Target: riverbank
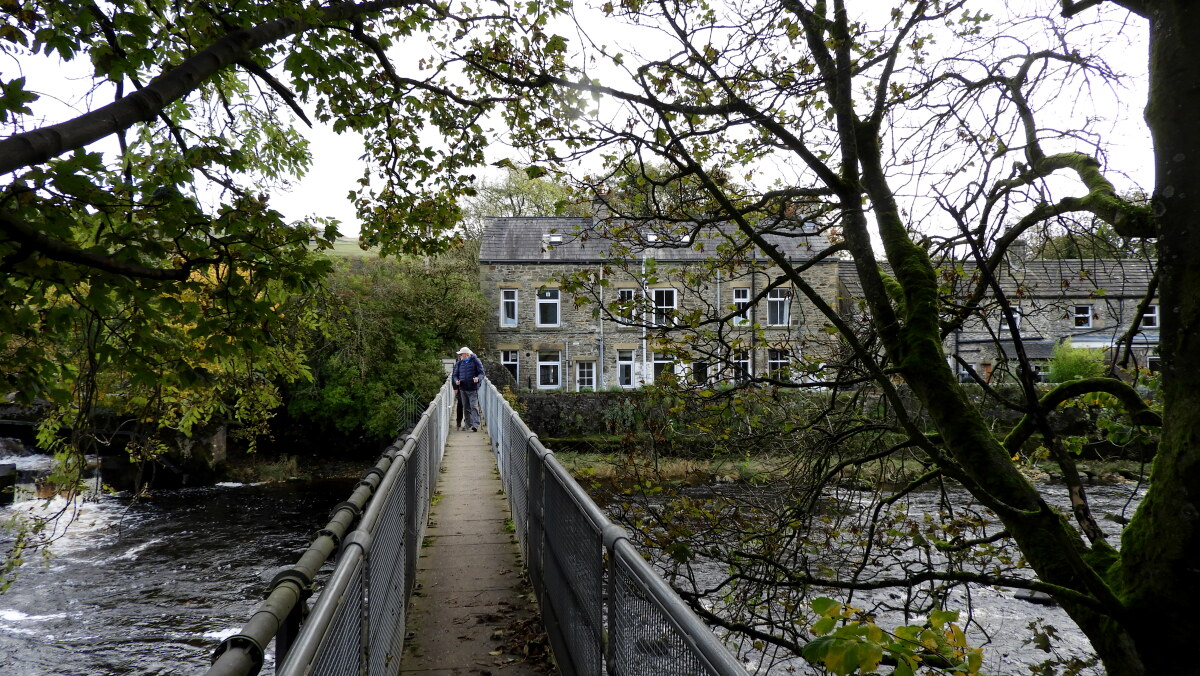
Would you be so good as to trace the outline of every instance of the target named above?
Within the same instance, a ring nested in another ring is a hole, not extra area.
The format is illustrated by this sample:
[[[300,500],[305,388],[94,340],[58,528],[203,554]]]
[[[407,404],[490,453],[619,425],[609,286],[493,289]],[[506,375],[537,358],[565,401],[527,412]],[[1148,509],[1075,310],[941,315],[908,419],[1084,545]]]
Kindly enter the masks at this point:
[[[224,481],[244,483],[268,483],[294,480],[343,479],[358,478],[373,466],[378,457],[362,458],[328,458],[307,456],[285,455],[273,456],[248,454],[230,460],[222,469],[221,474]]]
[[[768,456],[729,458],[653,458],[640,454],[624,454],[556,452],[555,456],[568,472],[586,488],[605,489],[600,492],[626,493],[635,489],[648,487],[647,481],[668,486],[697,486],[735,483],[768,484],[784,480],[793,475],[797,463],[792,458]],[[925,472],[927,467],[915,459],[889,465],[885,471],[875,464],[840,472],[834,483],[842,487],[868,489],[877,486],[899,486]],[[1130,460],[1080,460],[1077,469],[1088,485],[1099,485],[1148,481],[1149,464]],[[1048,463],[1022,463],[1018,468],[1031,481],[1037,483],[1062,483],[1062,476],[1056,465]]]

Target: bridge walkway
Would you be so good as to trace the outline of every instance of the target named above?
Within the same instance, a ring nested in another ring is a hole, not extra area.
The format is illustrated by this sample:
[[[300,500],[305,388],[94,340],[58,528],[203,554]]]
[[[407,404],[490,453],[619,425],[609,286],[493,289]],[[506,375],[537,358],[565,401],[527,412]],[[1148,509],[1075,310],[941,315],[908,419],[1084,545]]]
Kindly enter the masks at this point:
[[[547,673],[526,661],[524,654],[505,651],[514,642],[513,627],[526,625],[538,613],[527,584],[522,580],[519,548],[511,529],[510,512],[485,427],[479,432],[450,430],[430,517],[418,564],[417,587],[412,598],[400,673],[413,676],[502,674],[512,676]]]

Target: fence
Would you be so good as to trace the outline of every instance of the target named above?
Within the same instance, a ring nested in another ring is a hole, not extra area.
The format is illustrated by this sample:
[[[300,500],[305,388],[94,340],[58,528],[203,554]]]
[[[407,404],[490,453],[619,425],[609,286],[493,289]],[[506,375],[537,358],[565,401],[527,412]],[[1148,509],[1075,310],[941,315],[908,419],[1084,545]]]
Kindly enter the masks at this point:
[[[489,381],[481,390],[481,402],[520,543],[559,670],[568,676],[747,675],[745,670],[634,548],[623,529],[610,522],[523,422]],[[380,675],[395,672],[402,653],[408,602],[450,422],[453,392],[446,384],[401,446],[392,445],[360,482],[350,499],[334,508],[331,519],[296,565],[276,577],[268,597],[240,633],[223,641],[208,676],[243,676],[257,673],[264,662],[264,647],[274,638],[278,676]],[[341,545],[338,563],[309,615],[303,613],[316,573]]]
[[[691,674],[746,675],[742,666],[635,549],[624,530],[610,521],[542,444],[490,382],[482,387],[480,398],[521,547],[558,667],[563,674],[627,676]]]
[[[273,638],[276,642],[276,674],[292,676],[300,674],[343,675],[393,673],[402,653],[407,604],[415,579],[418,556],[448,432],[453,393],[447,382],[401,445],[392,444],[359,483],[350,499],[336,506],[325,529],[321,530],[297,565],[275,577],[269,595],[240,633],[224,641],[216,652],[208,676],[243,676],[257,673],[264,662],[264,648]],[[317,572],[340,546],[339,561],[310,614],[303,613]]]

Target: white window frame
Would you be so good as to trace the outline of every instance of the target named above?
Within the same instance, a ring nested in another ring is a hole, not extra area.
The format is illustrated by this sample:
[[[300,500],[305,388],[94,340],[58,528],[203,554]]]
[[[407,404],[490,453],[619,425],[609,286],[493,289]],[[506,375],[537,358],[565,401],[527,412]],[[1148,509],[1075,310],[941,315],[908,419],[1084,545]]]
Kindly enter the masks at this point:
[[[1020,304],[1010,305],[1010,308],[1013,314],[1016,326],[1019,331],[1022,327],[1022,320],[1024,315],[1023,310]],[[1011,331],[1007,318],[1001,309],[999,320],[999,328],[1003,331]]]
[[[537,327],[556,327],[561,326],[561,294],[558,288],[541,290],[537,295],[537,303],[535,319]],[[543,306],[553,306],[554,316],[554,323],[543,322]]]
[[[738,308],[738,313],[734,316],[732,321],[733,325],[742,326],[750,324],[750,289],[747,287],[739,287],[732,290],[733,305]]]
[[[500,327],[517,327],[519,314],[518,297],[518,289],[501,289]],[[511,308],[511,312],[507,311]]]
[[[503,366],[513,375],[515,382],[520,383],[520,369],[519,350],[502,350],[500,359]],[[513,368],[507,369],[511,365]]]
[[[1074,305],[1072,309],[1072,314],[1073,328],[1077,328],[1081,329],[1088,328],[1092,328],[1093,305]],[[1085,313],[1080,311],[1085,309]]]
[[[576,361],[576,391],[582,391],[587,388],[592,391],[596,391],[596,361]]]
[[[670,372],[674,373],[676,359],[667,353],[655,352],[652,354],[651,375],[656,383],[661,372]]]
[[[538,350],[537,355],[537,389],[562,389],[562,367],[560,350]],[[545,378],[547,368],[552,369],[553,378]]]
[[[678,308],[678,293],[676,289],[668,287],[652,289],[653,307],[653,324],[656,326],[670,326],[674,324],[675,313]],[[660,301],[666,299],[669,294],[670,304]]]
[[[634,379],[634,367],[635,351],[631,349],[628,350],[620,349],[617,352],[617,372],[618,384],[624,388],[632,388],[635,386]]]
[[[1141,328],[1151,328],[1156,329],[1160,327],[1159,318],[1159,305],[1150,305],[1142,316],[1140,324]]]
[[[621,315],[619,310],[617,314],[619,321],[632,321],[637,318],[637,312],[635,303],[636,297],[636,289],[632,288],[619,288],[617,291],[617,300],[619,305],[622,309],[628,307],[630,312],[628,316]]]
[[[790,325],[790,315],[792,292],[789,288],[775,288],[768,291],[767,302],[767,325],[777,327]]]
[[[791,359],[789,350],[783,349],[769,348],[767,355],[767,373],[773,378],[780,380],[789,380],[786,370],[788,369]]]
[[[733,378],[734,382],[747,381],[753,378],[753,356],[751,350],[738,350],[731,353],[730,358]]]

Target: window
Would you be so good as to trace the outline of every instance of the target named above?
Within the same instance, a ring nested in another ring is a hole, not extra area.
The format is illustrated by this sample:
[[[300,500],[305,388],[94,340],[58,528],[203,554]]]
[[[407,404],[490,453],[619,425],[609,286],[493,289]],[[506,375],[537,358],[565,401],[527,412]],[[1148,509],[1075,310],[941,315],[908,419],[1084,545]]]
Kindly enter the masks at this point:
[[[673,318],[676,307],[676,289],[653,289],[654,309],[654,324],[658,326],[666,326],[673,323]]]
[[[501,363],[512,375],[515,381],[519,382],[519,352],[515,350],[503,350],[501,353]]]
[[[1022,325],[1023,311],[1020,305],[1012,305],[1011,309],[1016,327],[1019,331]],[[1000,330],[1005,331],[1011,330],[1008,320],[1002,309],[1000,311],[998,319]]]
[[[660,377],[664,372],[669,373],[673,373],[674,358],[665,353],[659,353],[657,352],[653,354],[653,370],[654,382],[658,382]]]
[[[617,366],[618,384],[622,387],[631,389],[634,385],[633,373],[634,373],[634,350],[617,350]]]
[[[560,387],[561,377],[560,351],[554,350],[538,351],[538,389],[555,389]]]
[[[545,289],[537,294],[537,326],[559,326],[559,299],[560,293],[558,289]]]
[[[791,289],[781,289],[777,288],[769,291],[767,296],[768,316],[768,320],[767,324],[770,326],[787,326],[790,322],[790,301],[792,294]]]
[[[731,361],[733,369],[733,376],[735,381],[740,382],[749,380],[753,376],[752,365],[749,351],[741,350],[733,353]]]
[[[1159,320],[1158,305],[1149,305],[1142,316],[1141,323],[1141,328],[1159,328]]]
[[[692,379],[695,384],[699,385],[703,385],[707,383],[709,379],[709,370],[708,363],[703,361],[697,361],[692,364]]]
[[[781,349],[769,349],[767,359],[767,369],[771,377],[781,380],[788,380],[789,351]]]
[[[1092,324],[1092,305],[1075,305],[1073,308],[1073,326],[1076,328],[1091,328]]]
[[[501,318],[500,325],[503,327],[516,327],[518,324],[518,306],[517,299],[518,291],[515,289],[501,289]]]
[[[635,296],[636,290],[632,288],[619,288],[617,292],[618,307],[616,311],[617,316],[627,319],[633,319],[637,313],[635,303]]]
[[[576,391],[595,390],[595,362],[591,361],[579,361],[576,366]]]
[[[733,325],[745,325],[749,323],[749,310],[750,288],[733,288],[733,303],[739,312],[733,318]]]

